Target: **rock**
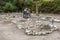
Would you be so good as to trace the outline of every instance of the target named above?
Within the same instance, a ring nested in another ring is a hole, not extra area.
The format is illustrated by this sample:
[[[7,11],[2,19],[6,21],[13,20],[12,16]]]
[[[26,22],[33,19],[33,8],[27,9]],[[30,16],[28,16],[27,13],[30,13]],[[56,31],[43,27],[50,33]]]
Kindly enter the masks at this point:
[[[32,33],[33,32],[29,29],[26,29],[25,32],[26,34],[31,35]]]
[[[54,26],[54,30],[57,30],[58,28],[55,24]]]
[[[10,22],[17,23],[17,21],[15,20],[13,20]]]
[[[52,17],[41,17],[42,20],[47,21],[52,20]]]
[[[41,32],[42,35],[45,35],[47,33],[45,32]]]
[[[47,31],[46,34],[48,34],[52,33],[52,31]]]
[[[42,33],[43,32],[38,32],[38,35],[41,35]]]
[[[56,22],[60,22],[60,20],[56,19],[53,20]]]
[[[18,25],[16,26],[20,29],[22,29],[22,25]]]

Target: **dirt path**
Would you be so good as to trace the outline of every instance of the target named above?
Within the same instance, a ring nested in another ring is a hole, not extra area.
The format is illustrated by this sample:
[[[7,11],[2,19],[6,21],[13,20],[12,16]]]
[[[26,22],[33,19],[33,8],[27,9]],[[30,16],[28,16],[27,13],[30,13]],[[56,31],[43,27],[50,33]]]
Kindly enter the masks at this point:
[[[16,25],[14,23],[10,23],[10,22],[7,23],[7,22],[4,22],[4,20],[1,20],[1,17],[5,16],[5,14],[4,15],[3,14],[2,15],[0,14],[0,40],[60,40],[60,32],[59,31],[56,31],[51,34],[45,35],[45,36],[43,35],[43,36],[28,36],[28,35],[24,34],[23,30],[21,30],[16,27]],[[40,14],[40,16],[52,16],[52,17],[55,17],[55,18],[60,19],[60,15],[53,15],[53,14],[48,14],[48,15],[47,14]],[[56,23],[57,25],[59,25],[59,28],[60,28],[60,23],[58,23],[58,24]],[[20,16],[20,15],[16,14],[17,15]],[[12,13],[11,16],[12,16]],[[14,14],[15,15],[15,14]]]

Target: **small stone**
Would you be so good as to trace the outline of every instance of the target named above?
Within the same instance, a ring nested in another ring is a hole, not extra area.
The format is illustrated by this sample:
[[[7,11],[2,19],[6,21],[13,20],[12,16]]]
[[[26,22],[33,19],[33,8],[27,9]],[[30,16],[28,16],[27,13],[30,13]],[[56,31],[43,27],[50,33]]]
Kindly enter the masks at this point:
[[[29,35],[32,34],[32,31],[28,29],[26,29],[25,33]]]
[[[53,32],[51,31],[46,32],[49,33],[49,34]]]
[[[38,35],[41,35],[43,33],[39,32],[38,31]]]
[[[38,32],[35,32],[35,35],[38,35]]]
[[[57,30],[58,28],[58,27],[54,25],[54,30]]]
[[[47,33],[45,32],[40,33],[45,35]]]
[[[22,25],[18,25],[16,26],[20,29],[22,29]]]
[[[60,20],[56,19],[53,20],[56,22],[60,22]]]
[[[10,22],[17,23],[17,21],[15,20],[10,20],[12,21]]]

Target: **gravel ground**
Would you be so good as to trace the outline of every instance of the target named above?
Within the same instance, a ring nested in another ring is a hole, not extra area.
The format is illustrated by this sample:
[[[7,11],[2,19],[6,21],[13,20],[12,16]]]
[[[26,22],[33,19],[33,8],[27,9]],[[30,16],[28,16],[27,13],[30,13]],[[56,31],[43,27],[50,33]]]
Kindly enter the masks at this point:
[[[0,14],[0,40],[60,40],[60,31],[56,31],[50,34],[46,35],[36,36],[32,36],[26,35],[22,29],[18,29],[17,26],[17,24],[19,24],[18,20],[19,22],[19,20],[23,19],[21,13],[12,13],[10,14]],[[59,19],[60,19],[60,15],[58,14],[40,14],[40,16],[46,16],[44,17],[49,16]],[[60,23],[55,23],[53,24],[57,25],[57,26],[60,30]],[[33,18],[37,16],[34,14],[32,14],[32,18]],[[14,19],[13,16],[16,16]],[[21,18],[22,19],[20,19],[20,18]],[[37,18],[35,18],[35,19],[36,19]]]

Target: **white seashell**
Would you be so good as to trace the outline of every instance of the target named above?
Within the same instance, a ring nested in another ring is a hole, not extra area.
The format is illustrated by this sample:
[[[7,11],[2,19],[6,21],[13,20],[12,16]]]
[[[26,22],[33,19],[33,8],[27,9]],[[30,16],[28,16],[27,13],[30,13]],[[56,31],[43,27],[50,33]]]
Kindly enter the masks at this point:
[[[27,29],[25,31],[26,33],[30,33],[31,30]]]
[[[16,26],[20,29],[22,29],[22,25],[18,25]]]
[[[54,26],[54,30],[57,30],[58,28],[55,24]]]
[[[52,29],[54,26],[55,25],[49,24],[49,25]]]
[[[47,19],[43,17],[43,18],[40,19],[45,20]]]
[[[53,20],[56,22],[60,22],[60,20],[56,19]]]
[[[38,32],[35,32],[35,35],[38,35]]]
[[[46,34],[46,32],[42,32],[42,34]]]
[[[17,21],[15,20],[13,20],[10,22],[17,23]]]
[[[38,35],[41,35],[43,33],[39,32],[38,31]]]
[[[33,33],[28,32],[27,34],[29,35]]]
[[[48,33],[52,33],[54,31],[48,31]]]

